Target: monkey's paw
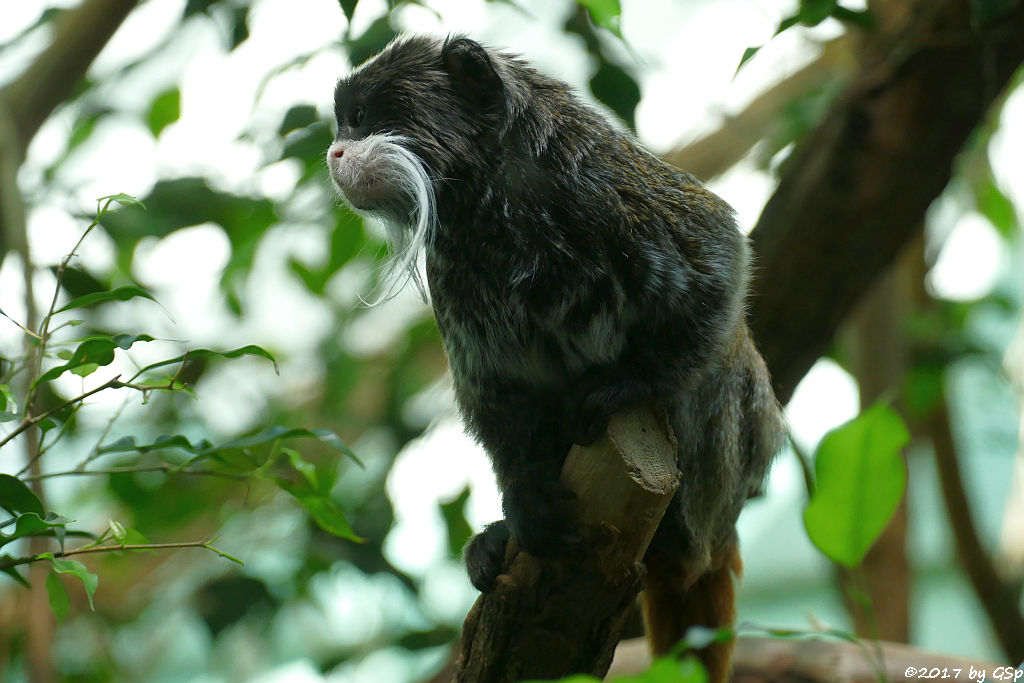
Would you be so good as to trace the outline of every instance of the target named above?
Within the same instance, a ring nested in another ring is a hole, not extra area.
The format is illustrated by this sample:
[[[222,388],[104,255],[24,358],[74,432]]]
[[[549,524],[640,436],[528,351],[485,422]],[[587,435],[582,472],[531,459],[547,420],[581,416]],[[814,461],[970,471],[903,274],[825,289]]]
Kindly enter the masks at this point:
[[[510,529],[503,519],[486,526],[482,531],[471,538],[467,543],[463,551],[463,555],[470,580],[474,587],[484,593],[490,592],[494,587],[497,578],[505,569],[506,546],[510,538]]]

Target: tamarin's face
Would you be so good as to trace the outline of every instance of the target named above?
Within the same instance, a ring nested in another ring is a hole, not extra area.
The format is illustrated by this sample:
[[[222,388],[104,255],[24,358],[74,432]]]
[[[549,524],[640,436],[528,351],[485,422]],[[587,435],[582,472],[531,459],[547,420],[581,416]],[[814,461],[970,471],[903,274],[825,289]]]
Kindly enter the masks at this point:
[[[335,114],[339,130],[326,156],[332,179],[349,203],[358,209],[381,214],[394,220],[405,220],[435,181],[458,181],[458,169],[480,151],[481,137],[497,126],[502,85],[484,48],[466,39],[442,40],[419,36],[397,40],[337,83],[335,91]]]

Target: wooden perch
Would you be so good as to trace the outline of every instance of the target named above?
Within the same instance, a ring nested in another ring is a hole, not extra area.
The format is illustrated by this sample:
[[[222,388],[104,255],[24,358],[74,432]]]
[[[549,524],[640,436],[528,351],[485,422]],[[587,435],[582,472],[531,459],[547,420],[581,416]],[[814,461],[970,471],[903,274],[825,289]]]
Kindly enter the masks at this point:
[[[951,680],[977,680],[968,677],[972,667],[975,672],[985,671],[991,678],[1000,664],[982,660],[962,658],[926,652],[898,643],[864,641],[860,644],[840,640],[812,637],[797,639],[784,639],[767,637],[739,636],[734,656],[732,683],[878,683],[881,671],[890,683],[928,678],[947,678]],[[650,667],[651,659],[645,639],[633,639],[620,643],[609,675],[634,675],[644,672]],[[940,673],[947,669],[946,677]],[[959,668],[960,676],[954,675]]]
[[[576,496],[576,516],[584,541],[579,551],[552,560],[536,558],[509,545],[506,573],[499,577],[495,591],[481,595],[465,620],[455,680],[467,683],[508,683],[534,678],[556,678],[579,672],[602,677],[610,664],[631,605],[642,588],[644,570],[640,562],[679,483],[674,438],[661,412],[639,407],[614,414],[602,440],[588,447],[573,446],[563,468],[562,481]]]

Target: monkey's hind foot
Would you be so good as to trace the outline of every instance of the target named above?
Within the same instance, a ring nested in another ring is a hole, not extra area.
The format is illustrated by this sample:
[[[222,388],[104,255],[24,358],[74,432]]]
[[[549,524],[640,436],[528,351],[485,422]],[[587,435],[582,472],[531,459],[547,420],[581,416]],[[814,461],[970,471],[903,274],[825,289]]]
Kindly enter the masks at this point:
[[[506,547],[511,536],[508,526],[503,519],[486,526],[482,531],[471,538],[467,543],[463,551],[463,556],[472,585],[484,594],[493,590],[497,577],[505,570]]]

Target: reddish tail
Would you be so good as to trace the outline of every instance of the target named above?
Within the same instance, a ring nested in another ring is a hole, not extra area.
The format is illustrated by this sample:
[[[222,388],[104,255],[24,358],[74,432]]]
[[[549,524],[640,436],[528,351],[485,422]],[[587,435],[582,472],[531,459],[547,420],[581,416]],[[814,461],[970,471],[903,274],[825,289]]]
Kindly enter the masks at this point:
[[[665,654],[683,637],[691,626],[698,625],[713,628],[732,625],[735,620],[735,595],[734,578],[741,576],[742,566],[738,545],[732,543],[714,557],[710,570],[695,577],[687,572],[683,562],[676,558],[662,554],[650,554],[645,558],[648,574],[643,597],[643,606],[647,636],[654,654]],[[733,643],[730,639],[728,643],[714,644],[695,652],[707,670],[710,683],[725,683],[729,676]]]

